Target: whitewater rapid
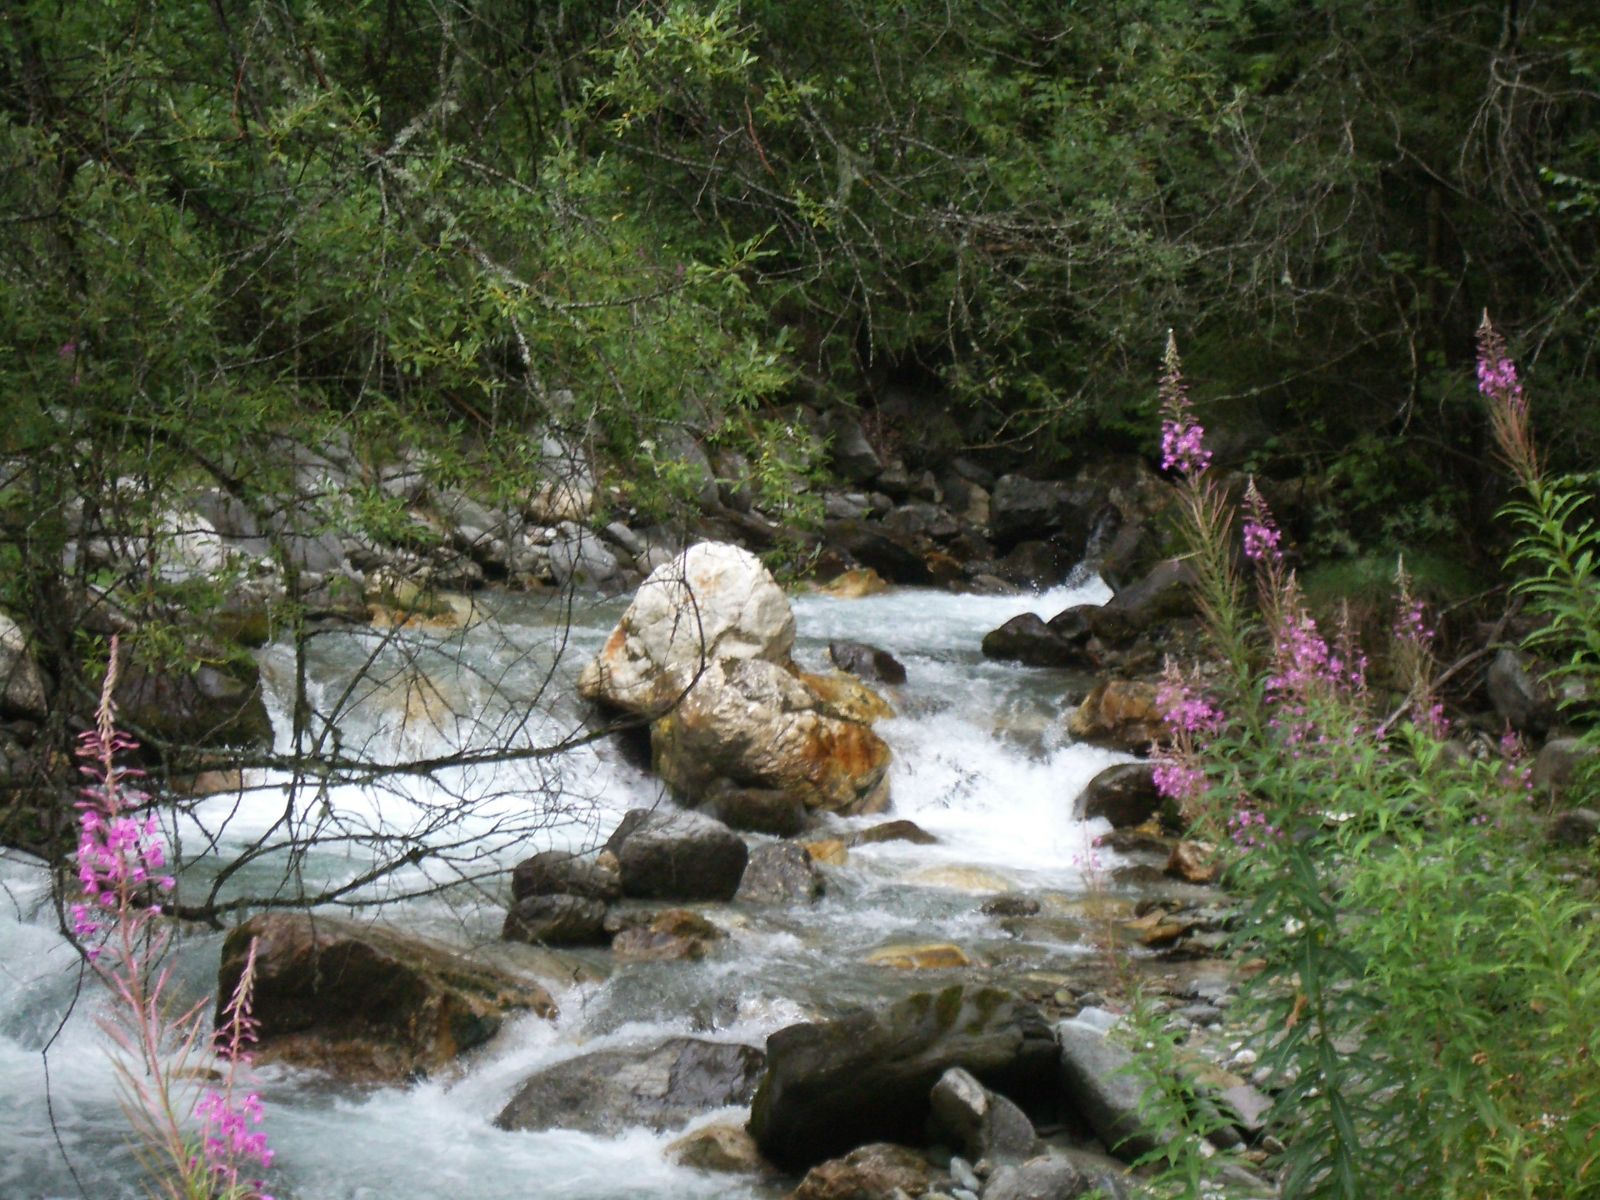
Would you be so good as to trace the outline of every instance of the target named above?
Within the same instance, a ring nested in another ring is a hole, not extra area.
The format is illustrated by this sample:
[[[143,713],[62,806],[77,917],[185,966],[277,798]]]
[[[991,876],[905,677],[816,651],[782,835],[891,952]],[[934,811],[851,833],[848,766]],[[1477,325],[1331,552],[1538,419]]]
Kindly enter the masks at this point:
[[[601,982],[553,983],[560,1020],[516,1019],[459,1073],[408,1087],[353,1088],[281,1066],[262,1071],[277,1200],[361,1200],[402,1195],[420,1200],[680,1200],[781,1195],[760,1183],[672,1166],[662,1152],[682,1131],[602,1137],[568,1131],[504,1133],[491,1120],[530,1071],[580,1052],[686,1034],[759,1044],[770,1032],[824,1010],[928,982],[862,964],[867,953],[890,943],[949,941],[1003,962],[1012,936],[979,910],[982,897],[1001,891],[1081,895],[1100,825],[1075,820],[1072,801],[1095,773],[1126,756],[1073,744],[1063,731],[1068,677],[985,660],[977,649],[984,633],[1026,610],[1047,618],[1073,604],[1104,602],[1110,591],[1093,579],[1033,596],[982,597],[906,589],[854,601],[805,594],[794,598],[801,666],[824,670],[829,639],[855,639],[889,650],[907,666],[907,684],[886,690],[897,714],[877,726],[893,750],[891,817],[908,817],[940,840],[934,846],[891,842],[852,848],[846,865],[829,870],[829,894],[815,907],[770,912],[729,908],[711,915],[731,933],[727,949],[702,963],[631,964]],[[606,740],[551,758],[444,771],[437,782],[405,776],[298,797],[290,822],[299,832],[396,832],[461,841],[437,862],[402,872],[373,889],[373,899],[441,886],[443,891],[386,908],[385,918],[461,944],[491,945],[499,927],[509,867],[542,848],[596,846],[628,809],[666,802],[660,785]],[[104,1035],[93,1020],[102,996],[81,982],[77,957],[57,931],[43,866],[14,854],[0,856],[0,1197],[140,1197]],[[507,596],[486,601],[488,618],[462,634],[414,634],[420,658],[396,657],[379,684],[349,694],[349,681],[382,647],[363,630],[326,639],[313,659],[309,695],[324,710],[343,697],[338,736],[385,762],[498,740],[544,746],[585,732],[570,683],[620,615],[620,601],[578,606],[570,616],[530,598]],[[214,841],[224,854],[285,828],[289,779],[257,774],[242,795],[216,796],[167,832],[189,851]],[[185,936],[179,984],[196,997],[211,985],[221,935],[202,932]],[[261,654],[281,749],[287,750],[292,663],[284,646]],[[301,862],[304,886],[349,877],[362,860],[343,842]],[[269,885],[280,865],[270,856],[232,882],[245,890]],[[1069,963],[1084,947],[1064,944],[1035,949]],[[840,833],[884,818],[836,822]],[[202,862],[183,885],[204,881]]]

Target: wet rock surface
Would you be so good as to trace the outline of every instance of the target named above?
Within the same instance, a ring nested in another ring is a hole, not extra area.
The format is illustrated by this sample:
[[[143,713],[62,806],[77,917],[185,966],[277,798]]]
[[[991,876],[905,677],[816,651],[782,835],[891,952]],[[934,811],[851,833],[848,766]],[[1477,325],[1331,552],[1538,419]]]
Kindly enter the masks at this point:
[[[593,1052],[552,1065],[528,1077],[494,1121],[498,1128],[511,1130],[575,1129],[598,1134],[613,1134],[640,1125],[659,1131],[680,1127],[698,1115],[717,1108],[748,1103],[764,1062],[761,1050],[751,1046],[689,1038],[674,1038],[644,1049],[623,1048]]]
[[[830,1021],[792,1026],[770,1036],[767,1046],[768,1067],[752,1105],[751,1132],[767,1157],[785,1169],[800,1170],[872,1139],[915,1144],[931,1111],[930,1090],[947,1069],[961,1066],[983,1083],[1015,1098],[1054,1090],[1057,1049],[1041,1014],[1011,993],[991,988],[953,986],[936,993],[919,993],[877,1011],[861,1010]]]
[[[617,859],[622,893],[635,899],[730,900],[737,890],[748,859],[747,845],[739,836],[709,816],[681,809],[631,810],[605,845]]]
[[[416,936],[340,919],[297,913],[256,916],[233,930],[225,941],[218,976],[218,997],[232,996],[253,939],[258,944],[253,1012],[258,1024],[257,1057],[264,1062],[281,1061],[323,1069],[346,1079],[400,1082],[445,1068],[461,1053],[491,1039],[509,1013],[524,1011],[554,1017],[557,1008],[548,993],[536,983],[481,964],[447,947]]]

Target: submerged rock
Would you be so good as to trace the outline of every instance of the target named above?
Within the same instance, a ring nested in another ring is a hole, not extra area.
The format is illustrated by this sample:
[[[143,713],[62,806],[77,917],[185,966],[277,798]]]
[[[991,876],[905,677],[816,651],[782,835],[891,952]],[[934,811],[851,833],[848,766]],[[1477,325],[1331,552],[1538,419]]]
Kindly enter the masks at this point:
[[[254,917],[234,929],[225,940],[218,978],[219,1008],[238,983],[252,938],[258,942],[253,1014],[258,1023],[256,1054],[261,1062],[283,1061],[323,1069],[352,1080],[399,1082],[443,1068],[461,1053],[492,1038],[509,1011],[528,1010],[550,1018],[557,1009],[547,992],[534,982],[476,963],[446,946],[387,928],[303,913],[275,913]]]
[[[908,819],[898,819],[878,824],[854,833],[849,840],[849,845],[862,845],[898,841],[921,845],[937,844],[939,839]]]
[[[644,1126],[658,1132],[680,1127],[700,1114],[718,1108],[749,1103],[764,1063],[762,1052],[754,1046],[675,1037],[652,1047],[600,1050],[557,1063],[528,1076],[493,1123],[500,1129],[532,1131],[560,1128],[610,1136],[630,1127]]]
[[[653,915],[648,921],[625,925],[616,934],[612,942],[613,953],[620,959],[641,961],[682,960],[697,961],[703,958],[713,944],[727,936],[703,916],[685,909],[670,909]]]
[[[774,1168],[765,1160],[742,1122],[717,1122],[694,1130],[668,1145],[664,1153],[668,1160],[682,1166],[704,1171],[750,1174],[769,1172]]]
[[[801,1170],[870,1140],[920,1142],[931,1109],[930,1090],[947,1069],[960,1065],[988,1086],[1022,1100],[1055,1091],[1057,1049],[1040,1013],[1008,992],[990,988],[954,986],[935,993],[919,993],[877,1011],[858,1010],[833,1020],[792,1026],[773,1034],[767,1042],[768,1068],[752,1104],[750,1130],[766,1156],[786,1170]]]
[[[929,943],[925,944],[898,944],[881,947],[869,953],[865,960],[868,964],[902,970],[932,970],[961,968],[971,966],[973,960],[959,947],[950,943]]]

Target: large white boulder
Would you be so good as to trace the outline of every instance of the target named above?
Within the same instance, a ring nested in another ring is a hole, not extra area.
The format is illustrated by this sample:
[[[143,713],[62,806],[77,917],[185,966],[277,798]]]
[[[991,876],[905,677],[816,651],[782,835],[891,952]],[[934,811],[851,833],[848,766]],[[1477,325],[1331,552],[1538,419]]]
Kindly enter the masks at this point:
[[[720,779],[742,786],[778,790],[801,799],[807,807],[850,814],[881,811],[887,805],[890,750],[866,720],[841,717],[825,697],[784,666],[757,658],[721,658],[709,664],[679,705],[652,725],[653,764],[657,773],[680,794],[696,798],[710,793]]]
[[[581,673],[578,690],[587,699],[652,719],[666,713],[708,664],[723,659],[754,659],[787,664],[794,643],[795,625],[787,597],[758,558],[738,547],[720,543],[698,543],[649,575],[598,656]]]

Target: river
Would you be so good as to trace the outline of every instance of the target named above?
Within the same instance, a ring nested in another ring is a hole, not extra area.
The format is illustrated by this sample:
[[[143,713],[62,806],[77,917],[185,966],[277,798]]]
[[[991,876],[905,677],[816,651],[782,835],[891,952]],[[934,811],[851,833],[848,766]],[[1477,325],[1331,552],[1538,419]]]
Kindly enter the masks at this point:
[[[458,1200],[653,1200],[778,1195],[771,1187],[671,1166],[662,1151],[681,1131],[603,1138],[570,1131],[504,1133],[491,1122],[519,1082],[535,1068],[584,1051],[684,1034],[755,1043],[788,1023],[930,985],[946,974],[894,971],[862,961],[885,944],[953,942],[990,971],[1066,969],[1093,951],[1082,939],[1020,936],[979,911],[983,898],[1009,890],[1071,903],[1108,864],[1090,842],[1105,827],[1073,820],[1073,799],[1096,772],[1126,756],[1071,743],[1064,732],[1065,675],[986,661],[977,650],[984,633],[1025,610],[1048,617],[1075,603],[1102,603],[1110,592],[1096,579],[1029,597],[982,597],[906,589],[857,600],[797,595],[798,662],[823,670],[829,638],[857,639],[890,650],[908,668],[907,684],[887,690],[898,714],[877,727],[894,751],[892,816],[909,818],[940,839],[935,846],[890,842],[853,848],[845,865],[828,869],[828,895],[815,906],[778,910],[710,905],[709,914],[731,934],[722,950],[699,963],[630,963],[605,976],[604,951],[559,960],[589,978],[544,979],[563,1009],[558,1021],[517,1018],[458,1074],[407,1087],[351,1087],[284,1066],[259,1071],[276,1162],[271,1189],[278,1200]],[[500,957],[510,952],[495,943],[513,863],[543,848],[594,846],[628,809],[663,803],[660,786],[605,740],[544,760],[447,770],[437,782],[408,778],[334,790],[292,809],[300,831],[347,836],[297,862],[297,887],[346,877],[362,864],[360,842],[384,834],[432,840],[442,856],[387,880],[366,897],[396,896],[384,918]],[[102,995],[81,983],[76,955],[57,932],[44,871],[36,861],[0,855],[0,1197],[141,1197],[104,1033],[93,1019]],[[407,635],[422,657],[373,685],[348,686],[378,642],[371,630],[322,637],[311,660],[310,696],[324,710],[338,703],[341,742],[393,759],[497,740],[543,745],[583,727],[570,682],[615,624],[622,601],[580,604],[568,614],[548,601],[504,594],[483,600],[489,618],[462,633]],[[280,778],[254,777],[246,794],[213,797],[169,833],[189,852],[215,838],[224,855],[283,820],[287,799]],[[183,937],[179,983],[198,995],[214,973],[220,936],[198,931]],[[283,749],[292,672],[286,647],[261,651]],[[229,886],[266,888],[284,875],[281,854],[238,874]],[[196,855],[182,886],[203,886],[209,857]],[[866,826],[884,818],[857,818],[838,827]]]

